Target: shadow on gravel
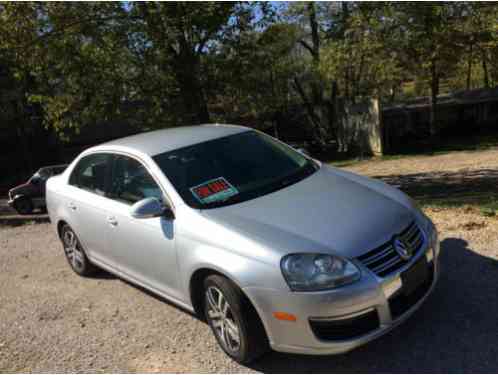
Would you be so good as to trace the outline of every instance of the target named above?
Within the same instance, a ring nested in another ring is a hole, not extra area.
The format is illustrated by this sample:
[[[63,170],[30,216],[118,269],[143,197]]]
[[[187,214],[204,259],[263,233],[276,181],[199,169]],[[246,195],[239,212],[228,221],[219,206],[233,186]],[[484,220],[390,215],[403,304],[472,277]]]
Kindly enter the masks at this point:
[[[12,227],[38,223],[46,223],[50,222],[49,217],[45,215],[36,215],[22,216],[0,216],[0,226],[8,226]]]
[[[390,333],[347,354],[325,357],[270,353],[250,366],[254,369],[267,373],[467,373],[495,373],[498,368],[498,261],[479,255],[467,247],[468,243],[462,239],[448,238],[441,243],[441,272],[439,281],[433,293],[419,310],[409,319]]]
[[[398,187],[410,196],[423,204],[440,203],[445,203],[454,205],[458,205],[488,202],[494,199],[498,199],[498,169],[479,169],[477,170],[464,170],[453,172],[434,172],[400,175],[378,176],[373,178],[380,179],[387,183]]]
[[[114,275],[102,269],[98,269],[96,272],[88,276],[86,276],[87,278],[101,280],[112,280],[117,279],[117,276]]]
[[[120,278],[118,279],[129,286],[141,291],[142,292],[157,300],[162,302],[174,308],[178,309],[187,314],[198,320],[205,322],[201,317],[195,314],[181,306],[176,304],[153,292],[139,285],[130,282],[124,279]],[[118,278],[112,275],[113,274],[108,273],[110,278]],[[105,270],[101,272],[106,272]]]

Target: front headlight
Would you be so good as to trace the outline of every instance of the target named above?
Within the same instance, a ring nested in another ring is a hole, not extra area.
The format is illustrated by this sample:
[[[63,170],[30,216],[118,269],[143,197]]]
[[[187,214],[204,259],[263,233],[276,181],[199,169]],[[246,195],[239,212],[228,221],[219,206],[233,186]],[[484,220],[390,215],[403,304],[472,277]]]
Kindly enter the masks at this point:
[[[281,270],[290,288],[294,291],[315,291],[334,288],[340,286],[354,282],[360,277],[360,272],[356,266],[351,262],[345,259],[336,256],[324,254],[317,254],[299,253],[297,254],[291,254],[284,257],[281,262]]]

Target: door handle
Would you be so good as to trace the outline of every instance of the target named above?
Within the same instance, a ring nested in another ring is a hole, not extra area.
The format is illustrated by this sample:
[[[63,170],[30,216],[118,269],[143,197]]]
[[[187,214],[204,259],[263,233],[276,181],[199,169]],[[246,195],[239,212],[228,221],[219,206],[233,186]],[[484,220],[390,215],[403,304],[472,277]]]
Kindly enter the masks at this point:
[[[107,218],[108,222],[111,226],[117,226],[118,222],[115,217],[111,216]]]
[[[74,203],[70,202],[68,205],[69,208],[74,211],[77,209],[76,205]]]

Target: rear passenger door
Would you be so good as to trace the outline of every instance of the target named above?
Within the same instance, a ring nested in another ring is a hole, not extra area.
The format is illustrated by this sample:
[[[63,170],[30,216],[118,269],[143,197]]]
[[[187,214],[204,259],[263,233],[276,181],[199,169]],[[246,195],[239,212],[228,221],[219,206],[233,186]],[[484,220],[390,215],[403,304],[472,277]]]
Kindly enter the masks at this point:
[[[115,155],[113,163],[109,196],[112,202],[109,206],[109,212],[114,221],[110,228],[110,239],[112,256],[120,265],[120,271],[148,287],[175,298],[181,298],[178,288],[178,271],[175,244],[174,221],[163,217],[142,219],[133,218],[130,212],[131,206],[142,199],[150,197],[154,197],[163,201],[165,198],[159,185],[141,161],[125,155]]]
[[[110,257],[109,248],[109,227],[107,223],[108,216],[106,206],[109,200],[106,197],[106,191],[109,181],[109,176],[112,159],[112,155],[108,153],[95,153],[83,157],[74,168],[69,179],[68,194],[65,200],[66,209],[69,214],[70,224],[77,235],[87,254],[90,258],[95,259],[115,268],[115,265]]]

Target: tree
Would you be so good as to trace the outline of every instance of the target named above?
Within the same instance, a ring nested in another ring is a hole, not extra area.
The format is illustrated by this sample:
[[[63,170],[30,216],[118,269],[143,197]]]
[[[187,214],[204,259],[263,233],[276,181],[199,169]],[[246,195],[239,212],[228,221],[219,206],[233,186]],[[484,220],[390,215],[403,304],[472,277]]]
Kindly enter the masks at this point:
[[[45,126],[66,138],[86,124],[125,121],[146,129],[213,121],[235,121],[267,129],[272,126],[276,135],[283,130],[291,108],[301,107],[309,120],[302,126],[322,150],[339,137],[336,121],[339,102],[353,103],[375,95],[386,104],[405,97],[406,82],[415,83],[414,95],[431,93],[430,134],[437,133],[438,92],[446,86],[453,89],[493,86],[498,80],[497,5],[468,2],[416,4],[412,3],[314,2],[289,3],[241,2],[195,4],[186,2],[164,3],[31,3],[0,3],[0,41],[1,63],[16,90],[6,112],[20,120],[11,122],[20,135],[33,124],[33,108],[41,109]]]
[[[497,40],[497,31],[496,20],[498,16],[496,4],[467,2],[462,5],[461,15],[455,34],[456,43],[465,52],[463,57],[459,62],[460,71],[464,74],[456,74],[452,79],[453,87],[463,87],[469,88],[483,86],[487,88],[491,86],[492,82],[490,76],[490,65],[492,65],[492,60],[491,56],[494,50],[498,47]],[[465,77],[465,82],[460,81],[459,77]]]
[[[234,10],[236,3],[205,3],[201,6],[192,3],[182,2],[172,3],[137,3],[132,6],[131,13],[141,19],[137,24],[145,37],[144,52],[153,58],[153,65],[158,64],[160,70],[167,69],[171,71],[176,81],[186,117],[184,123],[198,123],[209,122],[210,119],[205,88],[207,83],[203,79],[205,70],[204,63],[204,56],[211,45],[216,43]]]
[[[348,101],[353,102],[358,98],[374,96],[385,98],[389,101],[393,101],[396,90],[401,83],[404,77],[402,68],[399,63],[397,51],[390,46],[397,42],[394,31],[397,26],[391,21],[392,7],[388,4],[377,5],[379,4],[361,3],[348,6],[347,19],[343,20],[342,33],[336,33],[327,38],[324,44],[323,58],[320,67],[325,77],[332,80],[336,77],[339,90]]]
[[[300,97],[312,127],[314,140],[319,147],[324,149],[329,139],[334,131],[334,99],[337,94],[337,86],[334,80],[330,86],[330,94],[327,100],[325,92],[326,86],[320,69],[322,41],[324,34],[322,25],[325,21],[326,5],[313,2],[297,3],[290,9],[290,22],[294,22],[301,26],[301,32],[298,41],[301,48],[309,54],[309,58],[301,72],[296,72],[294,79],[294,88]]]
[[[4,48],[11,54],[10,66],[24,92],[24,99],[30,103],[37,103],[43,107],[45,125],[59,131],[68,128],[77,128],[86,123],[106,119],[119,112],[122,102],[127,96],[126,78],[129,72],[127,64],[126,51],[118,42],[127,14],[120,4],[64,3],[31,3],[27,5],[13,4],[6,4],[2,16],[2,28],[1,32]]]
[[[417,75],[428,77],[431,92],[429,129],[431,137],[437,133],[437,99],[439,92],[441,79],[451,74],[455,67],[455,63],[460,57],[461,52],[457,47],[455,38],[456,26],[460,19],[461,5],[457,3],[427,3],[423,5],[411,3],[398,3],[395,16],[400,27],[399,55],[404,66]]]

